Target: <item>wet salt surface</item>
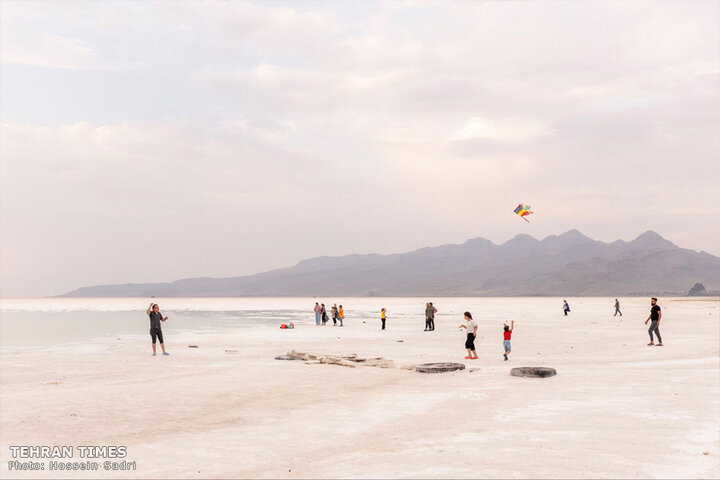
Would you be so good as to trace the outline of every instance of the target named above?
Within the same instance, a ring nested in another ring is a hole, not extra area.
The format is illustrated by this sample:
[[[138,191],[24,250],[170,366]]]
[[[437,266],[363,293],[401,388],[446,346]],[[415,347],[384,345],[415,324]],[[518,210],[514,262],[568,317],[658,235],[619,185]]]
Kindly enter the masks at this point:
[[[614,298],[567,298],[572,310],[568,318],[561,314],[562,298],[540,297],[466,298],[459,297],[439,298],[396,297],[390,298],[372,297],[328,299],[312,298],[40,298],[0,299],[0,347],[43,346],[136,334],[147,334],[149,323],[145,310],[151,300],[159,304],[163,315],[171,317],[163,326],[164,332],[212,332],[253,327],[273,327],[282,323],[294,323],[298,325],[315,325],[313,308],[316,301],[325,303],[331,325],[330,308],[334,303],[344,306],[346,322],[379,323],[379,311],[384,307],[388,311],[387,329],[400,327],[423,328],[425,301],[432,301],[437,309],[436,325],[461,324],[464,311],[469,310],[480,323],[525,322],[546,322],[549,328],[567,326],[568,322],[590,320],[596,326],[600,315],[603,325],[613,321],[617,326],[632,321],[644,321],[649,310],[649,298],[620,298],[624,317],[605,315],[613,310]],[[660,298],[666,321],[688,321],[698,315],[718,315],[718,302],[712,299]],[[681,309],[683,318],[673,318],[672,311]],[[588,334],[580,330],[579,335]]]

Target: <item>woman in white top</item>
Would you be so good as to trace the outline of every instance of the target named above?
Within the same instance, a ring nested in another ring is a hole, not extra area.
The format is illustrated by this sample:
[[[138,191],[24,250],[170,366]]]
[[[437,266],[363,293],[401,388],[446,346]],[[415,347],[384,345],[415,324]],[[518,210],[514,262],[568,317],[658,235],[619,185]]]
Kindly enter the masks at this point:
[[[464,314],[465,324],[461,324],[459,328],[465,328],[467,331],[467,336],[465,346],[468,352],[468,356],[465,357],[465,359],[478,359],[474,342],[477,334],[478,325],[472,318],[471,313],[466,311]]]

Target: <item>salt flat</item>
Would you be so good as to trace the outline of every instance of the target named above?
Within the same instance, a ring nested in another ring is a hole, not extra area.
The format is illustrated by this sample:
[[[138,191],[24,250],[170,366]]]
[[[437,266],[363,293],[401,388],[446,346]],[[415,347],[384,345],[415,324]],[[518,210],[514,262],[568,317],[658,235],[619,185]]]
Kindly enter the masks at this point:
[[[649,310],[648,299],[623,299],[624,317],[613,317],[609,299],[571,299],[572,315],[563,317],[557,299],[507,299],[438,300],[437,331],[423,332],[423,320],[408,305],[422,313],[423,299],[344,299],[348,316],[345,327],[315,327],[311,313],[297,320],[297,329],[282,331],[272,321],[203,331],[173,331],[172,318],[164,327],[170,357],[151,357],[147,332],[37,348],[4,347],[0,359],[0,472],[3,478],[117,477],[122,478],[220,478],[243,477],[288,478],[440,478],[718,478],[720,467],[720,341],[718,300],[660,299],[664,314],[661,330],[666,347],[649,347],[644,321]],[[125,445],[138,470],[82,472],[8,471],[11,445]],[[290,349],[327,354],[336,353],[386,357],[394,362],[395,368],[348,367],[273,360]],[[478,361],[464,360],[463,334],[457,330],[466,304],[479,322]],[[437,361],[465,361],[466,371],[435,375],[420,374],[399,367]],[[554,366],[559,375],[544,379],[511,377],[512,366]],[[502,321],[516,320],[511,361],[502,361]],[[388,330],[382,332],[371,308],[373,303],[386,302],[389,310]],[[352,302],[363,305],[353,317]]]

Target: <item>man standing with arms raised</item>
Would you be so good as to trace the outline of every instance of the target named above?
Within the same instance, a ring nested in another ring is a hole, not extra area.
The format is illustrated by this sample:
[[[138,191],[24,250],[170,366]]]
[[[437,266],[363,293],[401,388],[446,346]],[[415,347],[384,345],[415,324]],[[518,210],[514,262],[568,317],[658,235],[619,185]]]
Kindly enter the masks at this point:
[[[165,350],[163,336],[160,322],[167,321],[169,317],[163,317],[159,310],[159,306],[157,304],[151,303],[146,312],[150,318],[150,333],[152,341],[153,356],[156,356],[156,339],[159,340],[162,351],[165,356],[170,355]]]
[[[651,300],[651,313],[645,322],[646,326],[649,320],[651,322],[648,331],[650,338],[650,343],[648,343],[648,347],[654,345],[653,331],[657,335],[658,341],[657,346],[663,346],[662,339],[659,331],[659,327],[662,316],[661,308],[657,303],[657,298],[653,297]]]

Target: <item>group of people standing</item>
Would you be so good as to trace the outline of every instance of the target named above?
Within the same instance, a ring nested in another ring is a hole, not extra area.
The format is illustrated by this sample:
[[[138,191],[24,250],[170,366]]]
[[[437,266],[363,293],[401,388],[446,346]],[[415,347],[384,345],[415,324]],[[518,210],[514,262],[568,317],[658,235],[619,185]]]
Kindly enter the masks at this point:
[[[325,304],[316,302],[314,309],[316,325],[326,325],[329,320]],[[344,310],[342,305],[334,304],[329,311],[333,322],[333,326],[343,326],[344,318]]]
[[[152,344],[153,355],[156,355],[156,343],[158,339],[164,356],[170,355],[165,349],[161,322],[167,321],[169,317],[161,315],[158,304],[151,303],[146,312],[150,321],[150,333]],[[663,346],[659,328],[662,317],[661,307],[657,303],[657,298],[653,297],[651,301],[651,312],[644,324],[650,323],[648,331],[650,338],[649,346]],[[477,335],[478,325],[473,319],[470,312],[464,312],[465,323],[460,325],[461,329],[465,328],[467,335],[465,346],[468,352],[466,359],[478,359],[474,342]],[[511,336],[514,329],[514,320],[510,326],[503,324],[503,335],[504,359],[507,360],[511,350]],[[434,317],[438,310],[434,307],[432,302],[427,302],[425,310],[425,331],[435,331]],[[328,315],[324,302],[323,304],[316,302],[314,309],[316,325],[326,325],[329,321]],[[333,304],[330,313],[334,326],[343,326],[345,316],[342,305]],[[380,316],[382,330],[386,329],[387,311],[383,306]],[[615,299],[615,315],[619,314],[622,316],[618,299]],[[570,310],[567,300],[563,300],[565,316]],[[654,335],[657,336],[658,343],[654,343]]]

